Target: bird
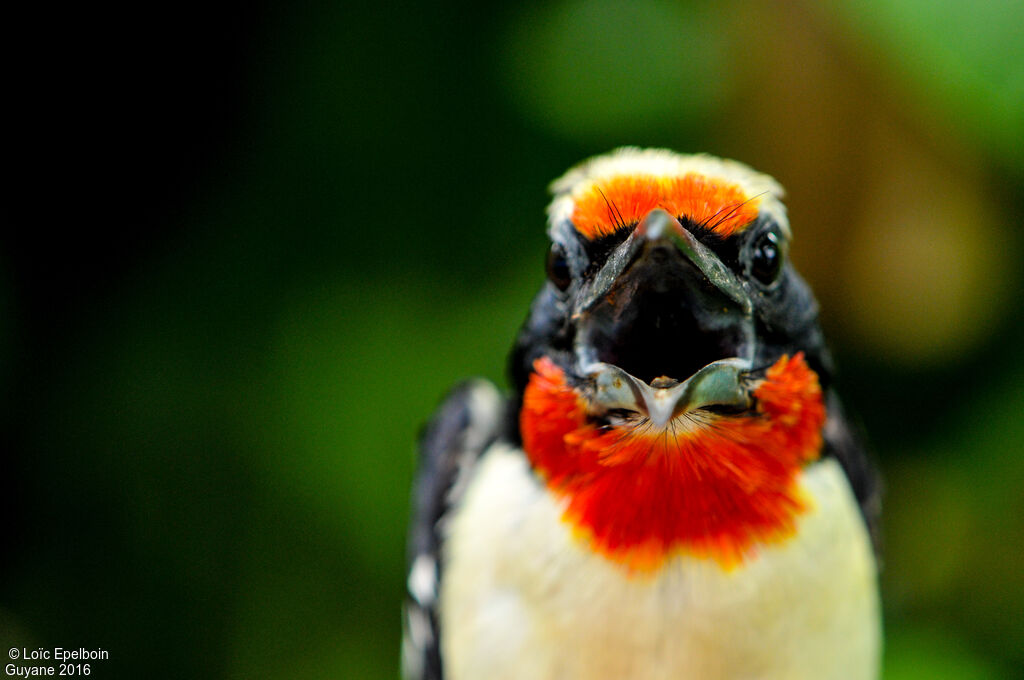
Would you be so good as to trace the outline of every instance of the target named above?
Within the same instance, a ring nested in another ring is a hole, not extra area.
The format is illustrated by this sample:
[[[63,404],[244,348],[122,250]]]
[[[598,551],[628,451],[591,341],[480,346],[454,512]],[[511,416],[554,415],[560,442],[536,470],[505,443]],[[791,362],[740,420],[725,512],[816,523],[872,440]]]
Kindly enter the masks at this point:
[[[820,327],[817,301],[790,261],[791,232],[780,183],[742,163],[702,154],[624,147],[582,162],[552,183],[547,228],[551,241],[544,280],[510,353],[508,394],[484,379],[467,380],[451,390],[421,434],[409,538],[407,591],[403,608],[402,666],[405,677],[418,680],[527,679],[877,679],[883,642],[877,567],[880,482],[857,429],[852,426],[835,391],[833,362]]]

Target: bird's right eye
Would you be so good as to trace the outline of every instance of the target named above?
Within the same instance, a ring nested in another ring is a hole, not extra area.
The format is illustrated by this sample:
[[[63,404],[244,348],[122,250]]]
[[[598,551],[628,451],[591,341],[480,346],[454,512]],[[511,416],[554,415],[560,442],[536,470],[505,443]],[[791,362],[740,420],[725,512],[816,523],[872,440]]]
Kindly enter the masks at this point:
[[[550,281],[561,291],[565,291],[569,286],[571,282],[571,274],[565,254],[561,247],[556,245],[551,248],[548,254],[546,266],[547,274]]]

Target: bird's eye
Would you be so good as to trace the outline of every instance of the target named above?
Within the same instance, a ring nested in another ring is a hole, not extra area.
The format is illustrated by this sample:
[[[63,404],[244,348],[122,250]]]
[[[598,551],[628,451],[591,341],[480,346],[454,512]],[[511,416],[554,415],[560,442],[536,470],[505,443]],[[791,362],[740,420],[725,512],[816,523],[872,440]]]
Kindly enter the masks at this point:
[[[548,254],[546,266],[547,274],[550,281],[561,291],[565,291],[569,286],[571,282],[571,275],[565,254],[561,247],[556,245],[552,247]]]
[[[751,251],[750,272],[759,282],[765,285],[769,285],[777,279],[782,267],[782,255],[778,236],[773,232],[769,231],[760,235],[755,242]]]

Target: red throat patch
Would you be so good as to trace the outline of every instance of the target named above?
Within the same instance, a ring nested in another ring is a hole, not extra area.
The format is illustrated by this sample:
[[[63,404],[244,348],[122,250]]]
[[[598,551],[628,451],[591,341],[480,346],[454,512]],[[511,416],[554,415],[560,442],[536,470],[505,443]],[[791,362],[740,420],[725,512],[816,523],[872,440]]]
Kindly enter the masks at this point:
[[[684,217],[725,237],[741,231],[758,216],[758,197],[748,197],[740,186],[718,179],[694,173],[682,176],[622,175],[602,180],[590,186],[575,201],[571,220],[578,231],[590,240],[613,233],[623,226],[636,223],[652,210],[660,207],[678,218]]]
[[[569,502],[563,516],[597,552],[638,572],[652,571],[676,552],[711,558],[727,569],[740,565],[754,543],[782,542],[794,533],[797,516],[808,508],[795,482],[797,471],[820,454],[825,410],[817,377],[800,354],[781,358],[767,371],[765,379],[754,392],[757,404],[754,415],[730,416],[695,413],[660,430],[644,420],[635,425],[599,426],[588,419],[584,397],[566,382],[564,372],[546,357],[537,360],[524,394],[521,428],[525,451],[552,491]]]

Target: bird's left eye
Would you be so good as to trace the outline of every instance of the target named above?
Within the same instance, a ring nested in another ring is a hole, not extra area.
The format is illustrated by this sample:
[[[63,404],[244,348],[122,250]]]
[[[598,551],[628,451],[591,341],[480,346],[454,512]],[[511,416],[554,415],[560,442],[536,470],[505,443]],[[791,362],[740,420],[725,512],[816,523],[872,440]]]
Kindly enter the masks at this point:
[[[778,237],[774,232],[768,231],[759,236],[752,247],[750,265],[750,272],[759,282],[768,286],[776,280],[781,270],[782,262],[782,255]]]
[[[549,280],[561,291],[565,291],[569,286],[571,282],[571,274],[564,251],[559,246],[554,246],[549,252],[546,265],[547,273]]]

